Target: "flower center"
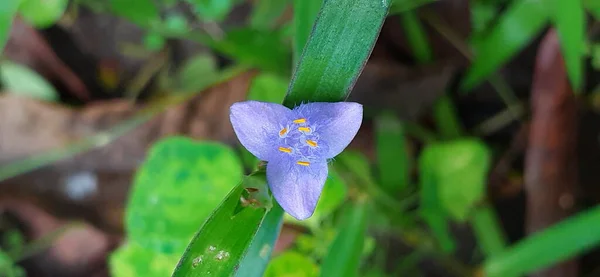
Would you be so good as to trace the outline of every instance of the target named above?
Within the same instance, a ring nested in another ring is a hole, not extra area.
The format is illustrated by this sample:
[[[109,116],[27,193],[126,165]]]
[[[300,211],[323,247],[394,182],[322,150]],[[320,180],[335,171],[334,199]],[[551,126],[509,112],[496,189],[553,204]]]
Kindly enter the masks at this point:
[[[297,165],[304,166],[309,166],[314,161],[323,159],[322,157],[324,143],[319,141],[319,136],[316,130],[316,126],[310,122],[305,118],[299,118],[287,123],[279,132],[279,141],[278,150],[284,155],[286,155],[293,159]]]

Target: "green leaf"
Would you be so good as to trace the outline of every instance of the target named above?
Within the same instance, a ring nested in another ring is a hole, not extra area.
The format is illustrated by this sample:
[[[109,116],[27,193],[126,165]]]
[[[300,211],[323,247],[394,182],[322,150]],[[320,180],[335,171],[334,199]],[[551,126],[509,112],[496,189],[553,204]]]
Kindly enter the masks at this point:
[[[13,20],[16,14],[21,1],[22,0],[5,0],[0,2],[0,53],[1,53],[9,37],[10,32]]]
[[[162,49],[165,43],[165,38],[158,34],[154,33],[149,33],[144,36],[143,43],[146,48],[153,51],[157,51]]]
[[[19,10],[20,15],[29,23],[38,28],[44,28],[49,27],[61,18],[65,11],[68,5],[68,0],[22,0]]]
[[[6,277],[25,277],[26,275],[24,270],[14,263],[14,261],[4,252],[0,249],[0,271],[3,275],[1,276]]]
[[[236,274],[237,277],[261,277],[266,269],[283,223],[283,211],[280,207],[272,209],[267,213],[243,260],[241,262]]]
[[[506,248],[507,243],[500,225],[493,209],[489,205],[475,210],[471,219],[471,223],[479,246],[486,256],[489,257],[499,254]]]
[[[600,20],[600,1],[594,0],[584,0],[585,2],[585,6],[596,19],[596,20]]]
[[[553,0],[554,8],[554,20],[560,41],[562,53],[564,58],[568,75],[575,92],[579,92],[583,83],[584,73],[584,57],[586,45],[586,17],[583,5],[583,0]]]
[[[7,61],[0,62],[0,79],[2,83],[4,92],[5,91],[12,94],[22,95],[31,98],[49,101],[55,101],[59,98],[57,92],[54,87],[36,72],[23,65]]]
[[[482,36],[473,38],[471,45],[475,53],[475,59],[466,74],[462,82],[462,87],[466,89],[470,89],[481,82],[500,67],[507,62],[523,48],[533,40],[537,34],[541,32],[549,20],[548,12],[544,6],[544,1],[532,0],[523,0],[521,1],[513,1],[508,8],[500,18],[497,24]]]
[[[191,139],[175,137],[163,140],[155,144],[150,151],[147,159],[141,167],[136,175],[134,183],[126,211],[126,229],[129,240],[136,242],[145,248],[150,249],[158,253],[171,254],[181,254],[199,226],[208,218],[211,213],[234,186],[241,181],[243,173],[241,163],[232,149],[219,143],[209,142],[195,142]]]
[[[335,210],[341,206],[346,199],[348,193],[348,189],[342,178],[339,175],[336,170],[332,167],[330,167],[329,174],[322,193],[314,213],[313,217],[317,220],[321,220],[331,215]]]
[[[294,40],[293,50],[294,56],[294,64],[296,64],[299,59],[311,33],[316,19],[323,4],[324,0],[293,0],[293,10]]]
[[[215,58],[212,55],[200,54],[186,61],[184,65],[178,73],[178,89],[179,89],[185,92],[199,92],[205,89],[219,79],[219,75]]]
[[[493,23],[494,18],[495,18],[498,11],[498,3],[494,1],[474,1],[469,3],[470,7],[471,18],[472,26],[474,34],[479,35],[488,28],[489,25]]]
[[[420,194],[421,200],[420,213],[424,220],[426,222],[442,250],[447,253],[453,252],[456,246],[448,228],[448,224],[447,213],[440,203],[439,198],[440,193],[438,187],[434,169],[437,157],[436,152],[429,150],[425,149],[419,158],[419,167],[420,185],[421,189]]]
[[[219,22],[224,20],[229,13],[233,7],[233,1],[229,0],[185,0],[191,4],[195,12],[199,18],[204,21],[214,21]]]
[[[258,0],[252,9],[252,13],[250,17],[250,27],[257,29],[265,29],[263,30],[273,29],[276,25],[278,20],[290,2],[289,0]],[[312,2],[310,1],[304,1],[307,2]]]
[[[322,262],[320,276],[328,277],[332,277],[341,276],[339,277],[357,276],[364,244],[364,240],[366,236],[367,223],[369,215],[367,203],[359,202],[350,208],[343,223],[339,228],[339,232],[332,244],[331,244],[327,255]]]
[[[160,21],[160,17],[158,9],[154,1],[144,0],[110,0],[111,10],[117,15],[123,17],[140,26],[144,27],[148,27]]]
[[[371,172],[369,161],[366,156],[362,153],[357,151],[352,151],[346,150],[336,157],[337,162],[336,165],[340,163],[344,165],[346,169],[350,169],[352,174],[358,178],[360,183],[369,183],[369,185],[373,185],[376,183]]]
[[[242,146],[239,146],[239,151],[240,157],[242,160],[246,169],[246,170],[251,172],[257,169],[257,166],[260,161],[259,159]]]
[[[143,277],[160,277],[169,276],[172,274],[174,267],[177,263],[180,256],[179,254],[163,254],[150,249],[145,248],[134,242],[129,242],[118,249],[109,256],[109,261],[111,276],[116,277],[145,276]]]
[[[578,254],[583,253],[600,244],[600,205],[580,213],[544,230],[525,238],[499,254],[492,257],[485,261],[482,274],[488,277],[506,277],[521,276],[558,263],[576,256]]]
[[[379,178],[382,188],[393,197],[398,197],[403,190],[407,188],[409,183],[410,161],[410,157],[407,151],[407,141],[404,132],[404,127],[397,117],[392,114],[385,113],[379,116],[375,119],[375,128],[377,157],[379,174]]]
[[[600,43],[596,43],[598,44],[592,44],[591,47],[591,52],[590,50],[591,61],[592,67],[596,70],[600,70]]]
[[[449,96],[447,95],[442,95],[436,102],[434,106],[434,115],[437,126],[442,137],[446,139],[455,139],[461,137],[463,132],[463,129],[459,120],[457,114],[456,110]]]
[[[213,48],[240,63],[258,67],[261,69],[285,76],[289,76],[291,62],[289,49],[283,44],[282,35],[276,32],[257,30],[246,28],[241,28],[228,31],[224,39],[219,41],[206,42]]]
[[[405,34],[414,56],[416,60],[420,63],[426,63],[430,62],[433,58],[433,54],[428,40],[427,35],[421,23],[419,18],[415,12],[411,11],[406,11],[408,12],[401,13],[400,17]]]
[[[424,150],[423,155],[427,162],[421,166],[425,167],[421,169],[426,173],[433,183],[434,188],[437,192],[437,199],[441,205],[454,220],[462,221],[466,220],[471,210],[475,204],[481,200],[484,195],[487,176],[490,165],[490,155],[489,151],[484,143],[475,139],[463,139],[455,141],[430,145]]]
[[[262,73],[254,78],[250,87],[247,99],[252,100],[277,103],[282,103],[285,96],[286,91],[288,84],[287,80],[277,75],[269,73]]]
[[[230,193],[202,226],[190,243],[187,249],[176,267],[173,277],[193,276],[229,276],[235,272],[255,236],[266,213],[266,209],[247,207],[239,209],[240,205],[240,198],[245,190],[243,183],[234,189]],[[244,178],[244,182],[258,182],[251,176]],[[266,179],[261,181],[266,184]]]
[[[387,13],[389,5],[389,0],[374,1],[370,0],[329,0],[324,3],[312,33],[303,51],[302,56],[297,66],[284,104],[290,108],[304,101],[321,102],[335,102],[344,100],[348,95],[371,52]]]
[[[434,2],[439,0],[392,0],[392,5],[390,8],[390,14],[396,14],[405,12],[416,9],[421,6]]]
[[[299,253],[291,251],[287,251],[276,257],[270,262],[264,277],[316,277],[318,272],[318,267],[312,260],[305,256]]]
[[[185,34],[190,31],[190,27],[188,25],[186,18],[181,15],[175,14],[171,14],[173,15],[168,15],[165,19],[164,23],[164,27],[168,33],[182,34],[186,35]]]

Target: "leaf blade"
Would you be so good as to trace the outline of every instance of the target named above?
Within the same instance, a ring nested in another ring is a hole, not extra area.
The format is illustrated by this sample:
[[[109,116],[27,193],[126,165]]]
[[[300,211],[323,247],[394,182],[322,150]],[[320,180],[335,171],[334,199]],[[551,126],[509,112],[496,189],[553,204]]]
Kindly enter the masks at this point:
[[[507,249],[503,252],[487,260],[484,264],[483,269],[485,276],[492,277],[505,277],[520,276],[551,265],[574,256],[578,253],[586,251],[600,243],[600,206],[597,206],[565,220],[540,232],[528,237]]]
[[[583,83],[584,73],[584,53],[586,45],[586,25],[585,12],[582,0],[554,0],[554,19],[561,46],[562,53],[564,58],[568,76],[575,92],[580,92]]]
[[[353,86],[371,52],[389,8],[389,0],[376,1],[368,0],[328,0],[324,3],[310,38],[303,51],[301,59],[297,66],[289,89],[284,104],[289,107],[297,105],[304,101],[327,102],[335,102],[344,100]]]
[[[543,6],[542,1],[528,0],[522,1],[515,1],[502,16],[497,25],[492,28],[484,37],[474,38],[471,44],[476,56],[474,61],[468,70],[462,82],[462,87],[468,89],[473,87],[481,82],[516,54],[520,50],[533,40],[534,36],[540,32],[549,20],[548,12]]]
[[[21,0],[10,0],[6,1],[2,1],[0,4],[0,53],[1,53],[9,37],[10,32],[13,21],[18,9]]]
[[[409,176],[410,162],[409,155],[407,151],[407,143],[404,131],[404,127],[400,121],[393,115],[389,114],[383,114],[376,118],[375,124],[376,132],[376,142],[377,158],[379,173],[379,178],[382,188],[391,195],[396,198],[402,191],[408,187],[409,183]]]
[[[265,217],[245,256],[241,262],[235,276],[240,277],[259,277],[263,276],[270,258],[283,223],[283,211],[277,204],[276,207],[270,210]]]
[[[237,185],[203,225],[190,243],[184,254],[181,258],[172,276],[174,277],[187,276],[191,277],[210,276],[228,276],[234,272],[236,267],[243,257],[257,231],[262,220],[266,213],[265,209],[244,208],[238,213],[234,215],[235,210],[239,204],[239,200],[244,190],[243,185]],[[232,228],[232,226],[244,226],[247,228]]]
[[[293,46],[294,56],[294,62],[298,61],[309,38],[320,9],[323,4],[324,0],[294,0],[293,5],[293,10],[294,14],[293,18],[294,30],[294,42]]]
[[[368,203],[360,202],[351,207],[342,226],[338,234],[330,246],[328,254],[325,257],[321,266],[320,276],[327,277],[337,277],[356,276],[359,266],[366,233],[368,217]]]

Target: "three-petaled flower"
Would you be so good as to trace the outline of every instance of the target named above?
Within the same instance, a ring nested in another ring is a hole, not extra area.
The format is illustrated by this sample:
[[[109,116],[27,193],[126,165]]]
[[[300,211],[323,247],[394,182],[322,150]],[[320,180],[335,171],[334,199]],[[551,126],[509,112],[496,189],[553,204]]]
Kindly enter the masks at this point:
[[[230,119],[234,130],[240,142],[247,150],[260,159],[267,162],[267,181],[273,195],[283,209],[298,220],[304,220],[313,214],[328,174],[328,160],[336,156],[346,148],[358,131],[362,122],[363,113],[362,104],[348,102],[326,103],[322,102],[303,104],[291,109],[278,104],[253,101],[246,101],[233,104],[230,110]]]

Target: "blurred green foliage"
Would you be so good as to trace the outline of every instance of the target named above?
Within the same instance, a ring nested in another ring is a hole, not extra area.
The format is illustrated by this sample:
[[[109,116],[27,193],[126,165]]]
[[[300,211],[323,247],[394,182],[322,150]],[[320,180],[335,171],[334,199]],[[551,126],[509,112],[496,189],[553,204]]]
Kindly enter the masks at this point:
[[[113,276],[169,276],[178,263],[174,276],[203,276],[225,274],[240,276],[347,276],[391,276],[385,266],[390,247],[368,237],[370,228],[398,237],[411,248],[412,254],[398,257],[398,271],[418,276],[417,263],[426,256],[447,258],[458,247],[450,226],[467,223],[472,227],[484,260],[478,270],[489,276],[517,276],[558,262],[597,245],[600,238],[593,230],[600,230],[597,208],[572,218],[552,228],[508,247],[494,211],[486,202],[485,190],[493,154],[488,145],[480,139],[468,137],[473,134],[462,125],[450,96],[446,93],[436,101],[431,111],[437,133],[417,128],[390,113],[378,111],[375,115],[375,158],[359,152],[347,151],[335,159],[314,216],[302,223],[288,216],[270,199],[264,174],[257,165],[258,160],[242,148],[240,156],[228,146],[212,142],[197,142],[184,138],[169,138],[155,144],[137,173],[126,211],[126,243],[109,257]],[[183,39],[196,42],[246,68],[258,69],[253,78],[246,99],[286,104],[290,108],[302,102],[345,101],[369,56],[386,16],[397,16],[415,61],[420,65],[434,62],[436,58],[427,33],[430,23],[422,9],[436,0],[256,0],[244,26],[221,28],[241,0],[183,0],[191,9],[191,16],[173,8],[182,1],[118,0],[103,1],[81,0],[75,2],[122,17],[143,28],[145,35],[141,44],[152,53],[165,49],[169,39]],[[557,30],[569,78],[576,92],[584,92],[585,62],[589,54],[596,69],[600,67],[599,45],[587,41],[587,12],[600,18],[600,2],[591,0],[499,0],[495,1],[470,1],[472,32],[463,52],[472,61],[461,81],[463,89],[471,89],[494,77],[501,68],[519,54],[550,26]],[[8,0],[0,2],[0,49],[6,44],[12,22],[17,15],[36,28],[46,28],[58,22],[69,6],[68,0]],[[198,93],[222,79],[223,75],[213,54],[201,54],[185,61],[168,80],[166,89],[189,94]],[[0,64],[0,78],[6,91],[48,101],[59,99],[56,90],[32,70],[3,60]],[[279,232],[283,225],[306,231],[297,237],[293,246],[271,258]],[[16,277],[23,273],[8,252],[0,252],[0,271]],[[245,177],[241,160],[252,174]],[[575,243],[560,244],[575,237]]]
[[[126,228],[128,243],[111,257],[111,268],[115,276],[164,276],[170,274],[190,240],[196,231],[229,192],[242,178],[242,167],[238,157],[229,147],[213,142],[195,142],[186,138],[169,138],[155,144],[150,151],[146,160],[136,175],[126,212]],[[146,267],[147,263],[153,264],[153,267]],[[137,273],[132,275],[128,272]]]
[[[8,93],[25,96],[26,97],[48,101],[54,101],[58,99],[58,93],[50,83],[36,72],[23,65],[22,65],[8,61],[2,61],[0,64],[0,82]]]
[[[19,9],[19,13],[27,22],[31,24],[35,27],[41,28],[45,28],[50,26],[57,22],[60,19],[67,8],[69,1],[67,0],[22,0]]]

